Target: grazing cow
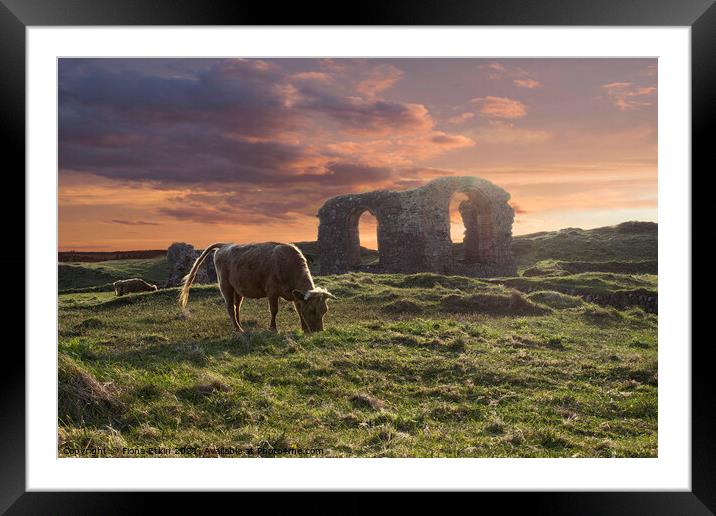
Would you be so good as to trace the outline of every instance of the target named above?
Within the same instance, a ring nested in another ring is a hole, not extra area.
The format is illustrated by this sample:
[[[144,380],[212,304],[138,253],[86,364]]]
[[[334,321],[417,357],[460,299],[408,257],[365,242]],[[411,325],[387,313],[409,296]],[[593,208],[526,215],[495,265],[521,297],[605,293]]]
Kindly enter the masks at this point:
[[[121,296],[128,293],[152,291],[157,291],[157,286],[146,282],[144,280],[137,278],[133,278],[131,279],[114,281],[113,285],[116,296]]]
[[[185,278],[179,302],[184,309],[187,305],[189,290],[199,268],[209,253],[215,250],[214,261],[220,290],[225,301],[230,321],[237,332],[243,332],[240,320],[240,307],[244,298],[255,299],[268,297],[270,312],[270,329],[276,332],[276,319],[279,297],[292,302],[300,318],[302,329],[306,332],[323,331],[323,318],[327,310],[327,299],[335,297],[326,290],[315,286],[304,256],[298,248],[292,244],[264,243],[239,245],[218,243],[208,246],[197,259]]]

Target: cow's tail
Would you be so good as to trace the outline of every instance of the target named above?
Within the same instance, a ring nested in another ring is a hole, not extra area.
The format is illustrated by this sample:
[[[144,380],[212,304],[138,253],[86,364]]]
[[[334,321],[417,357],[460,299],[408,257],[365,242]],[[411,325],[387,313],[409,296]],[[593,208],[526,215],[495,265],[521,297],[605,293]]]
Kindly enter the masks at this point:
[[[190,271],[183,279],[183,284],[180,296],[180,304],[183,310],[187,306],[189,294],[189,289],[195,278],[198,270],[210,252],[225,245],[224,243],[214,243],[207,247],[195,261]]]

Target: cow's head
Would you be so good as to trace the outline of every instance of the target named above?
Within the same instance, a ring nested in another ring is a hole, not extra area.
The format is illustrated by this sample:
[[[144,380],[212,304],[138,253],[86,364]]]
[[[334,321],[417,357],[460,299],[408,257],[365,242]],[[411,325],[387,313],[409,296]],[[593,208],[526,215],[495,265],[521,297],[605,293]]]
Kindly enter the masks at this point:
[[[337,299],[334,295],[322,288],[315,288],[307,291],[293,290],[293,296],[298,308],[299,314],[307,332],[323,331],[323,318],[328,310],[327,303],[327,299]]]

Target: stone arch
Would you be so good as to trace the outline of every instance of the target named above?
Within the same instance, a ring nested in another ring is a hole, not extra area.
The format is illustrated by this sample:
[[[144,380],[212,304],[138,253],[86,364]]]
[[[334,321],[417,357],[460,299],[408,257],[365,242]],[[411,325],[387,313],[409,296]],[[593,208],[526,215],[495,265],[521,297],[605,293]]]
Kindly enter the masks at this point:
[[[379,271],[411,273],[420,271],[481,276],[510,275],[517,272],[511,252],[511,235],[514,212],[507,202],[510,196],[507,192],[488,181],[475,177],[446,177],[432,181],[421,187],[404,191],[379,191],[339,196],[329,199],[318,212],[319,220],[318,242],[320,257],[320,273],[325,274],[339,274],[354,270],[360,264],[358,220],[364,211],[370,211],[378,220],[378,233]],[[458,192],[464,192],[468,199],[462,206],[463,216],[467,219],[466,229],[470,258],[460,264],[453,259],[453,245],[450,236],[449,205],[451,197]]]
[[[467,264],[478,263],[494,263],[495,237],[493,229],[491,206],[489,199],[477,188],[458,193],[464,193],[468,199],[462,201],[458,207],[465,229],[463,243],[464,254],[462,262]]]
[[[381,229],[383,225],[383,214],[379,196],[367,196],[363,194],[338,196],[328,200],[319,211],[320,223],[318,233],[318,240],[320,267],[321,274],[340,274],[359,269],[361,265],[359,227],[360,216],[367,211],[375,217],[378,225],[377,232],[377,242],[379,259],[382,263],[382,242]]]
[[[346,219],[346,258],[349,269],[356,270],[361,267],[362,261],[360,251],[360,233],[359,224],[361,216],[367,212],[374,216],[378,222],[378,233],[380,226],[380,220],[373,210],[369,207],[359,205],[348,212]],[[380,243],[378,240],[377,248],[380,257]]]

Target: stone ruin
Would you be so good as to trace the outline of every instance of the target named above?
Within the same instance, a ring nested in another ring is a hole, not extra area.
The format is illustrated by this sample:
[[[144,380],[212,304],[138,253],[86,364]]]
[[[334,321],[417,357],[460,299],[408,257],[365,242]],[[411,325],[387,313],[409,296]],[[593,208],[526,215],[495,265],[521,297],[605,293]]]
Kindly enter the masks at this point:
[[[516,275],[516,267],[511,250],[514,210],[508,203],[510,196],[508,192],[488,181],[477,177],[443,177],[415,189],[403,191],[390,191],[386,190],[337,196],[328,200],[318,211],[319,220],[318,241],[321,274],[339,274],[360,270],[391,273],[433,272],[443,274],[455,274],[482,277]],[[366,210],[376,217],[379,265],[361,265],[359,231],[359,219]],[[455,258],[450,232],[450,218],[449,209],[451,198],[458,193],[464,193],[468,198],[458,206],[465,228],[462,259]]]
[[[167,250],[167,259],[170,271],[169,277],[165,286],[169,287],[181,286],[184,277],[190,270],[195,261],[203,250],[196,250],[192,245],[184,243],[173,243]],[[213,283],[217,282],[217,276],[213,260],[213,252],[203,263],[199,268],[194,283],[202,284]]]

